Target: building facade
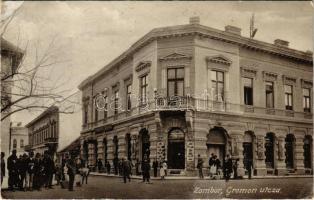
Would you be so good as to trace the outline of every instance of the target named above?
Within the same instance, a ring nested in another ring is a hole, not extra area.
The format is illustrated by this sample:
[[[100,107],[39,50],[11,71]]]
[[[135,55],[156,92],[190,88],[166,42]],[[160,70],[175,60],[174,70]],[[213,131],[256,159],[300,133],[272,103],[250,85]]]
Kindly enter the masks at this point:
[[[17,155],[22,155],[24,152],[25,154],[25,146],[29,145],[28,144],[28,130],[26,127],[22,126],[22,123],[20,122],[16,123],[12,123],[11,132],[11,143],[10,141],[11,148],[9,149],[14,149],[17,151]]]
[[[82,110],[81,155],[90,165],[95,166],[97,159],[108,160],[112,162],[114,158],[126,157],[134,162],[141,161],[146,154],[152,160],[167,161],[170,173],[192,176],[196,175],[196,166],[198,154],[204,159],[206,168],[211,153],[215,153],[222,162],[227,154],[238,160],[238,176],[245,175],[245,166],[248,160],[253,160],[254,174],[262,175],[312,174],[313,143],[312,136],[313,129],[312,114],[313,56],[311,52],[304,52],[290,49],[287,41],[278,39],[272,44],[259,41],[241,36],[241,29],[233,26],[226,26],[224,31],[200,25],[199,17],[190,18],[190,24],[154,29],[140,39],[122,54],[99,71],[82,82],[78,87],[82,92]]]
[[[13,85],[12,79],[16,70],[20,63],[23,56],[23,51],[19,48],[2,38],[1,39],[1,152],[4,152],[6,157],[8,157],[11,151],[10,146],[11,116],[10,118],[11,106],[10,104],[12,96],[11,93]]]
[[[36,154],[37,153],[43,154],[46,150],[47,152],[48,150],[51,155],[55,155],[58,147],[59,131],[59,108],[55,106],[51,106],[29,123],[25,126],[28,128],[29,146],[26,148],[28,151],[32,151]]]

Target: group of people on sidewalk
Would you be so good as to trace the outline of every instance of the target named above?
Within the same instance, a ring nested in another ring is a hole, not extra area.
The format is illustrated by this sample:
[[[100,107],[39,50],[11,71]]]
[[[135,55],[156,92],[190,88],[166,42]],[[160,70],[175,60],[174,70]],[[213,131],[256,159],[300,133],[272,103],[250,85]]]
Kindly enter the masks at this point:
[[[219,179],[223,178],[227,181],[231,178],[232,172],[233,174],[234,179],[238,178],[237,170],[238,172],[238,159],[231,159],[230,155],[227,155],[223,162],[223,165],[221,165],[221,161],[219,159],[216,155],[212,153],[210,158],[209,159],[208,163],[209,169],[209,177],[212,179]],[[200,179],[204,179],[203,170],[204,166],[204,160],[200,157],[202,156],[198,155],[197,168],[199,173],[199,177]],[[248,172],[248,176],[250,180],[251,179],[252,167],[252,161],[248,160],[245,166]]]
[[[29,190],[30,191],[36,190],[40,191],[44,187],[48,189],[52,189],[53,181],[53,176],[57,182],[57,185],[61,185],[62,188],[66,188],[70,191],[73,191],[74,181],[76,175],[78,175],[77,181],[77,185],[80,186],[84,181],[87,185],[87,180],[89,173],[89,168],[84,165],[81,159],[77,158],[73,155],[66,154],[65,158],[62,159],[61,163],[53,161],[53,155],[46,151],[42,154],[36,153],[34,157],[34,152],[29,152],[29,154],[24,153],[24,154],[18,157],[15,150],[13,150],[11,155],[7,158],[8,182],[8,189],[12,191],[18,190],[25,191]],[[1,151],[1,187],[6,174],[5,173],[6,164],[5,159],[5,154]]]
[[[168,162],[164,161],[160,163],[155,159],[151,166],[149,157],[145,154],[142,161],[138,161],[134,164],[126,157],[121,158],[123,159],[119,159],[117,158],[113,159],[113,166],[114,174],[123,177],[124,184],[125,183],[126,183],[128,179],[129,183],[131,180],[131,175],[133,175],[132,169],[135,167],[135,174],[133,174],[138,176],[142,174],[143,182],[150,183],[150,173],[152,168],[154,177],[157,177],[158,173],[158,167],[159,169],[159,173],[162,180],[164,179],[167,174],[167,163]],[[105,161],[105,162],[104,166],[101,159],[98,159],[97,164],[98,171],[99,173],[106,172],[107,174],[111,174],[110,168],[111,170],[111,166],[109,161]]]

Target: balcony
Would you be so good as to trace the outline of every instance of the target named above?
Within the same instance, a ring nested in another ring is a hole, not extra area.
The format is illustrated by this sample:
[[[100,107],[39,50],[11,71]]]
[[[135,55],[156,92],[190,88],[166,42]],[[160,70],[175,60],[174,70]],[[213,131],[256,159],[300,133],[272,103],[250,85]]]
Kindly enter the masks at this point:
[[[181,111],[190,110],[207,112],[228,113],[230,114],[245,115],[257,117],[265,117],[269,116],[289,119],[306,119],[304,120],[312,119],[313,117],[312,113],[300,112],[295,111],[278,109],[274,108],[258,107],[250,105],[236,104],[228,102],[222,101],[214,101],[209,99],[201,98],[196,98],[189,96],[184,96],[162,97],[158,96],[151,101],[147,101],[145,104],[137,103],[139,104],[134,106],[129,110],[120,110],[117,114],[113,115],[109,115],[106,119],[101,119],[96,122],[91,122],[83,125],[83,132],[88,132],[103,126],[111,125],[121,120],[124,120],[128,118],[158,111]]]

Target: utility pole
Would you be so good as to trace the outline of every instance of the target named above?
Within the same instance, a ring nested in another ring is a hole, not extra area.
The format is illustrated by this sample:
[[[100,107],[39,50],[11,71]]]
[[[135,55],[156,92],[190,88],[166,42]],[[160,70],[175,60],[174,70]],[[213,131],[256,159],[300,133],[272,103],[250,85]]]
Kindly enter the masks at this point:
[[[253,12],[251,19],[250,20],[250,38],[253,39],[258,29],[256,28],[254,28],[254,19],[255,21],[254,17],[255,17]]]

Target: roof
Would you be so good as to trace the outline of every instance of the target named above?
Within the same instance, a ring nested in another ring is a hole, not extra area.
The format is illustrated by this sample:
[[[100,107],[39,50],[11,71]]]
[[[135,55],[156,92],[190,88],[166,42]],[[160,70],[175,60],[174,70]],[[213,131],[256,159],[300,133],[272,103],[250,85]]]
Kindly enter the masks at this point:
[[[65,147],[59,151],[57,152],[60,153],[66,152],[74,150],[78,147],[80,147],[80,135],[79,137],[75,139],[75,140]]]
[[[38,116],[30,122],[24,127],[28,127],[27,128],[29,127],[35,123],[49,113],[56,112],[58,112],[59,108],[55,106],[52,106],[48,108]]]
[[[98,71],[94,74],[82,81],[78,88],[81,89],[103,74],[110,70],[113,67],[127,59],[131,55],[137,50],[142,47],[151,42],[159,38],[184,36],[191,35],[198,35],[206,37],[213,39],[235,44],[243,47],[268,53],[305,62],[310,64],[313,63],[313,53],[310,53],[289,48],[249,38],[239,35],[205,26],[198,24],[189,24],[185,25],[181,25],[173,26],[168,27],[156,28],[152,30],[141,38],[119,56],[112,61],[107,65]]]
[[[1,38],[1,50],[5,50],[10,52],[13,53],[19,53],[24,54],[24,51],[20,49],[20,48],[14,45],[8,41],[3,38]]]

